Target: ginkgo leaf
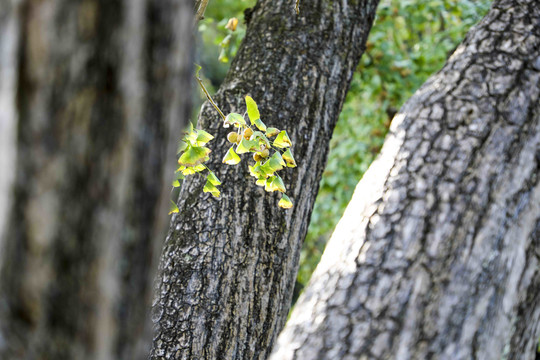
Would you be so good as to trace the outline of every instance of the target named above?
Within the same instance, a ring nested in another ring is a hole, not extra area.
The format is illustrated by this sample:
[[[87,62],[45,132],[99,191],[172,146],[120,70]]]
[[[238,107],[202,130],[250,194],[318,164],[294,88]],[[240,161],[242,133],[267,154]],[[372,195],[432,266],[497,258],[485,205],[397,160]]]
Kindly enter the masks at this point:
[[[241,125],[246,125],[246,122],[242,115],[237,113],[231,113],[227,115],[225,119],[225,124],[236,125],[236,126]]]
[[[177,154],[179,154],[185,150],[187,149],[188,145],[185,141],[181,140],[179,144],[177,150]]]
[[[247,140],[246,139],[242,137],[242,138],[236,149],[236,153],[239,154],[241,154],[246,153],[251,151],[251,149],[257,147],[258,143],[257,141]]]
[[[279,169],[272,168],[270,162],[271,159],[268,160],[260,166],[260,170],[264,176],[272,176],[274,172],[278,170]]]
[[[209,192],[215,197],[219,197],[220,193],[219,189],[213,184],[208,179],[203,189],[203,192],[207,193]]]
[[[182,180],[186,177],[181,173],[177,173],[176,176],[176,177],[172,184],[173,187],[180,187],[180,180]],[[185,170],[185,167],[184,168]]]
[[[174,203],[171,199],[170,209],[168,213],[168,215],[171,215],[173,213],[179,213],[179,209],[176,204],[177,203]]]
[[[271,192],[276,191],[285,192],[286,190],[283,181],[278,175],[270,177],[266,180],[265,189],[265,191]]]
[[[199,129],[195,131],[197,132],[197,134],[196,141],[200,144],[198,145],[203,145],[210,141],[210,140],[214,139],[214,136],[203,130]]]
[[[192,167],[188,167],[183,170],[182,169],[182,174],[186,176],[191,175],[196,173],[196,172]]]
[[[270,175],[274,173],[276,171],[282,170],[284,166],[280,163],[284,160],[281,159],[281,161],[272,156],[262,165],[261,166],[261,170]],[[284,161],[283,164],[285,164]]]
[[[258,186],[265,186],[266,182],[266,178],[265,177],[261,177],[257,179],[256,184]]]
[[[281,192],[285,192],[286,190],[285,186],[281,177],[276,175],[274,180],[272,182],[272,187]]]
[[[208,176],[207,179],[211,184],[216,185],[216,186],[221,184],[221,182],[217,177],[214,172],[210,171]]]
[[[283,158],[286,162],[288,167],[296,167],[297,165],[295,160],[290,149],[287,149],[282,155]]]
[[[272,185],[273,179],[274,181],[275,176],[271,176],[267,178],[265,182],[265,191],[270,192],[276,191],[275,190]]]
[[[262,131],[266,131],[266,125],[259,119],[257,119],[251,122],[258,128],[258,129]]]
[[[292,208],[293,207],[293,203],[292,202],[288,196],[284,194],[282,194],[282,197],[278,204],[279,207],[286,209]]]
[[[273,143],[273,145],[280,148],[284,148],[292,146],[292,143],[286,131],[284,130],[277,135],[277,136]]]
[[[270,127],[266,129],[266,136],[268,137],[272,137],[277,135],[278,133],[279,135],[280,130],[276,128]]]
[[[192,167],[186,167],[181,173],[184,175],[191,175],[202,171],[206,169],[206,168],[203,164],[199,164],[199,165]]]
[[[267,147],[265,148],[270,148],[270,143],[268,139],[263,133],[259,131],[256,131],[251,135],[250,140],[256,140],[261,144],[263,144]]]
[[[257,104],[256,103],[250,96],[246,96],[245,99],[247,110],[248,116],[250,120],[252,125],[253,125],[256,120],[260,119],[260,115]]]
[[[195,166],[203,162],[207,156],[211,151],[209,148],[200,146],[190,146],[182,155],[178,160],[178,164],[186,166]]]
[[[248,166],[249,170],[251,176],[258,178],[261,176],[260,163],[258,160],[253,166]]]
[[[285,166],[286,166],[286,164],[283,158],[279,152],[277,151],[272,155],[272,159],[274,159],[279,162],[280,165]]]
[[[232,146],[228,151],[223,159],[223,163],[225,163],[229,165],[235,165],[239,163],[241,159],[240,158],[235,152]]]

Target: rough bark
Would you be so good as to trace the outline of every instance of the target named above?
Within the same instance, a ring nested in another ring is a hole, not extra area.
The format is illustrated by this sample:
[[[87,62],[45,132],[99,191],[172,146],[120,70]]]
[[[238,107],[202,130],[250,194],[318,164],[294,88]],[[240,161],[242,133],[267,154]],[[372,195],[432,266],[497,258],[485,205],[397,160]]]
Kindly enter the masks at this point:
[[[7,0],[0,3],[0,82],[2,171],[0,175],[0,359],[134,359],[146,357],[150,349],[151,327],[148,318],[152,296],[152,268],[156,267],[167,224],[167,204],[174,167],[175,143],[189,114],[189,86],[192,74],[190,54],[193,11],[192,2],[181,0],[93,0],[73,1]]]
[[[225,140],[228,130],[221,127],[222,121],[212,107],[205,104],[199,125],[217,137],[209,145],[213,151],[209,165],[223,181],[221,198],[215,199],[202,192],[204,179],[192,176],[183,184],[178,203],[181,212],[173,217],[160,264],[160,272],[152,316],[156,324],[151,359],[265,359],[289,309],[301,244],[306,232],[320,177],[325,165],[329,141],[354,70],[364,49],[365,41],[373,20],[377,1],[315,1],[304,7],[298,17],[290,0],[260,0],[252,11],[245,39],[215,100],[226,111],[244,112],[243,97],[249,93],[259,105],[263,121],[268,125],[287,130],[294,144],[293,151],[299,166],[285,171],[284,181],[295,204],[292,210],[277,208],[278,194],[265,192],[255,185],[246,166],[253,160],[246,158],[235,168],[220,163],[229,146]]]
[[[472,29],[442,70],[431,78],[404,106],[395,118],[379,159],[372,165],[359,184],[349,206],[334,233],[308,287],[300,298],[285,329],[278,340],[272,359],[533,359],[540,328],[540,175],[540,4],[534,0],[503,0],[494,2],[491,10],[478,26]]]

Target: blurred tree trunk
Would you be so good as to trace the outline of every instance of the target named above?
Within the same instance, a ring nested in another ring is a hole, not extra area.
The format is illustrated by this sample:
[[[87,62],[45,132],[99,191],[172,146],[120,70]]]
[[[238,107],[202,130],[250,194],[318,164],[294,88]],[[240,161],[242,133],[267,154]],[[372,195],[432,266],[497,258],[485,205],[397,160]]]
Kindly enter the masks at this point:
[[[77,1],[1,0],[0,8],[0,196],[0,359],[146,359],[151,341],[151,327],[146,320],[151,300],[151,273],[165,237],[169,193],[174,167],[175,145],[183,124],[189,115],[189,86],[192,75],[190,58],[193,4],[186,0],[87,0]]]
[[[329,243],[321,261],[278,341],[272,359],[533,359],[540,329],[540,5],[537,0],[498,0],[480,24],[473,28],[442,70],[434,76],[408,101],[395,118],[380,157],[366,173]]]
[[[221,198],[216,199],[202,192],[204,181],[200,176],[189,177],[182,187],[178,203],[180,213],[173,217],[160,265],[160,272],[152,316],[156,325],[151,358],[202,359],[263,359],[268,356],[273,342],[284,323],[290,304],[301,244],[306,233],[320,178],[325,166],[329,141],[353,73],[362,53],[374,17],[377,1],[354,1],[342,2],[323,0],[306,3],[296,16],[294,2],[287,0],[260,0],[251,12],[245,39],[221,88],[214,98],[226,113],[233,111],[245,113],[244,96],[250,94],[259,105],[263,122],[267,125],[287,130],[292,140],[298,168],[285,170],[284,180],[295,206],[288,211],[277,207],[279,194],[269,193],[255,185],[247,166],[254,161],[246,156],[238,166],[223,165],[221,161],[229,146],[225,138],[230,129],[224,129],[218,114],[208,103],[204,106],[200,119],[200,126],[217,137],[208,144],[213,150],[209,164],[223,182]]]

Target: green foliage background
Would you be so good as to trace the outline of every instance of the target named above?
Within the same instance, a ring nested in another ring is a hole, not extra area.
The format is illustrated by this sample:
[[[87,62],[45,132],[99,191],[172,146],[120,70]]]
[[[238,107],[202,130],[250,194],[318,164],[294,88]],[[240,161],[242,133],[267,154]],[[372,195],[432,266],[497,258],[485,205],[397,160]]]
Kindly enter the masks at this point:
[[[431,0],[381,0],[376,19],[368,40],[367,49],[355,74],[331,142],[328,162],[320,186],[307,237],[302,250],[297,284],[298,290],[306,285],[323,251],[327,241],[351,197],[356,185],[381,148],[392,116],[400,107],[429,76],[439,70],[470,28],[484,16],[491,4],[490,0],[467,1]],[[243,10],[254,5],[255,0],[214,0],[209,3],[205,19],[199,23],[199,46],[196,59],[203,67],[204,74],[209,80],[209,88],[217,88],[225,76],[229,63],[224,61],[233,57],[245,33],[245,25],[243,21]],[[219,46],[230,32],[224,28],[230,17],[237,17],[240,21],[227,46]]]

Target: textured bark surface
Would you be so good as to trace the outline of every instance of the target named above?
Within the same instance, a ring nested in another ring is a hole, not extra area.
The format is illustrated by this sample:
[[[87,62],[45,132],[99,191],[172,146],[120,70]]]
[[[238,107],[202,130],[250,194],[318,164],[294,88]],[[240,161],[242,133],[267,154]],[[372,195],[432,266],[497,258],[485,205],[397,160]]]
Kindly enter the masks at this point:
[[[232,167],[220,163],[229,146],[225,139],[230,129],[221,128],[222,122],[215,110],[206,103],[201,116],[201,126],[217,138],[208,144],[213,150],[209,167],[216,171],[223,183],[221,196],[218,200],[202,192],[204,181],[201,177],[189,177],[182,187],[178,203],[181,212],[173,217],[160,264],[160,272],[152,315],[156,325],[151,359],[264,359],[284,322],[290,303],[301,244],[306,232],[320,177],[325,165],[329,140],[343,102],[352,74],[363,51],[367,35],[372,23],[377,1],[315,1],[305,6],[297,18],[292,1],[261,0],[253,9],[246,37],[219,92],[214,98],[224,111],[245,112],[244,96],[250,94],[259,105],[263,122],[267,125],[287,130],[294,144],[293,149],[299,168],[285,170],[284,180],[295,206],[289,211],[277,207],[279,195],[265,192],[254,184],[246,166],[254,160],[246,156],[238,166]]]
[[[189,114],[189,85],[192,74],[190,54],[193,10],[191,1],[161,0],[89,0],[75,1],[5,0],[0,3],[0,98],[1,110],[0,239],[0,359],[134,359],[147,357],[150,347],[151,327],[147,317],[152,299],[151,270],[155,267],[166,231],[168,199],[174,167],[175,143]]]
[[[272,359],[533,359],[540,328],[540,175],[540,4],[535,0],[496,1],[486,18],[468,34],[441,72],[432,77],[406,104],[395,118],[380,157],[370,168],[359,184],[352,200],[330,241],[312,280],[299,300],[285,329],[278,340]]]

